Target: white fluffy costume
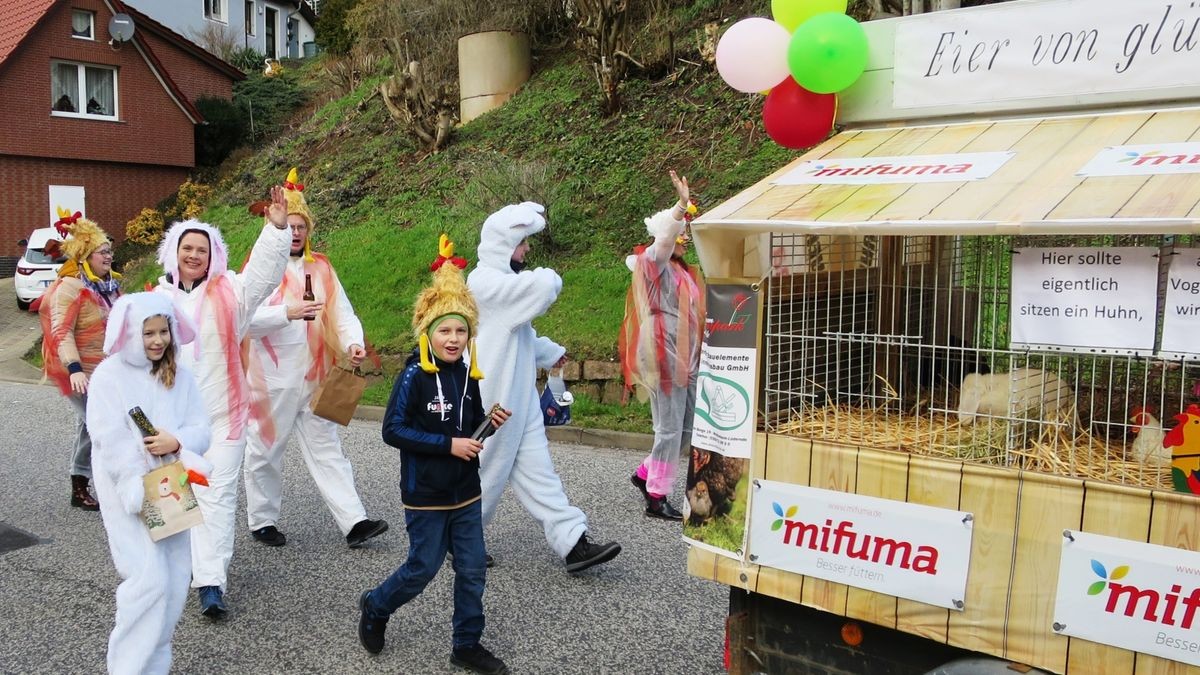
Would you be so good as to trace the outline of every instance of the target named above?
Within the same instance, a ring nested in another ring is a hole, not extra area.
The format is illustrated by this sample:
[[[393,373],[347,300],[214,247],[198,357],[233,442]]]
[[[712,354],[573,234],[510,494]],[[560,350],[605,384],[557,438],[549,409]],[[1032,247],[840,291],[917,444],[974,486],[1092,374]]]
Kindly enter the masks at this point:
[[[344,361],[349,346],[365,346],[363,328],[327,256],[311,253],[307,241],[302,255],[291,258],[280,285],[256,313],[250,328],[249,378],[256,414],[251,418],[244,465],[249,530],[276,525],[280,514],[283,456],[290,438],[295,431],[306,466],[342,534],[346,536],[354,525],[366,519],[366,513],[355,487],[352,467],[342,449],[336,423],[312,414],[311,398],[336,361]],[[315,298],[325,305],[313,321],[287,319],[288,303],[303,300],[306,273],[311,279]],[[310,239],[315,226],[293,169],[285,185],[289,215],[300,215],[306,222]]]
[[[480,457],[484,525],[491,521],[507,482],[527,511],[542,524],[548,543],[564,559],[588,528],[585,513],[570,504],[551,461],[536,384],[536,369],[552,367],[565,353],[565,348],[536,333],[530,322],[550,309],[562,288],[562,279],[553,269],[543,268],[514,272],[510,265],[511,256],[521,241],[545,228],[544,207],[533,202],[507,206],[488,217],[482,227],[477,266],[468,276],[468,285],[479,307],[478,362],[486,378],[480,381],[484,410],[497,403],[512,411],[510,419],[487,441]]]
[[[626,264],[632,272],[632,282],[627,296],[626,311],[619,342],[623,371],[628,389],[638,384],[648,393],[653,417],[654,441],[650,455],[646,457],[636,476],[646,480],[646,490],[651,496],[664,497],[671,493],[677,465],[684,448],[690,449],[697,374],[704,317],[704,290],[693,270],[683,262],[672,258],[678,237],[683,235],[687,222],[674,219],[674,208],[657,213],[644,221],[654,242],[626,258]]]
[[[145,319],[161,315],[168,317],[177,356],[182,351],[178,344],[192,340],[193,332],[186,317],[178,317],[170,300],[161,294],[139,293],[121,297],[115,304],[108,323],[104,347],[109,356],[96,368],[90,383],[95,393],[87,403],[87,423],[92,435],[94,479],[114,564],[122,580],[116,591],[116,623],[109,640],[107,663],[109,673],[167,673],[170,667],[172,634],[185,604],[191,570],[189,533],[185,531],[154,543],[139,513],[144,499],[143,476],[160,465],[159,460],[145,450],[140,432],[129,416],[129,410],[139,406],[155,428],[173,434],[180,443],[179,457],[186,467],[205,475],[212,467],[199,455],[207,449],[210,439],[208,421],[195,380],[186,367],[179,364],[173,386],[167,389],[152,372],[141,337]]]
[[[241,275],[228,270],[228,251],[219,231],[213,226],[193,220],[176,223],[167,231],[157,257],[165,272],[155,290],[170,296],[197,327],[197,341],[180,352],[181,362],[194,371],[211,424],[213,440],[206,457],[215,467],[208,486],[194,489],[206,522],[192,530],[193,570],[192,587],[218,586],[224,591],[233,547],[237,496],[250,400],[241,353],[241,342],[247,333],[254,313],[279,285],[290,253],[291,231],[265,223]],[[183,234],[194,229],[208,235],[210,260],[207,276],[188,293],[179,287],[178,247]]]

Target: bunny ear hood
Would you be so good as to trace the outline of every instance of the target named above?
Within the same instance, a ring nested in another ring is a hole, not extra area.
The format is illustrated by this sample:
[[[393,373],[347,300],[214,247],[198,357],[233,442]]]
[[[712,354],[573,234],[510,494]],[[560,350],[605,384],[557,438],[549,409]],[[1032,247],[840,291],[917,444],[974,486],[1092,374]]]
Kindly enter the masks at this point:
[[[122,360],[134,366],[147,366],[148,362],[141,337],[143,324],[147,318],[160,315],[167,316],[174,340],[171,348],[177,351],[181,345],[190,343],[195,339],[196,331],[191,321],[166,294],[151,292],[141,292],[121,296],[114,304],[108,319],[104,345],[104,352],[109,355],[119,354]]]
[[[522,240],[543,230],[546,225],[543,206],[533,202],[525,202],[518,204],[508,205],[490,215],[485,221],[481,232],[478,253],[479,265],[510,271],[510,261],[513,253]]]
[[[178,262],[178,247],[183,234],[189,231],[203,232],[208,236],[210,248],[210,260],[207,278],[212,279],[223,275],[228,268],[228,250],[219,230],[211,225],[193,219],[175,223],[167,232],[159,248],[157,260],[168,276],[177,283],[179,279]]]

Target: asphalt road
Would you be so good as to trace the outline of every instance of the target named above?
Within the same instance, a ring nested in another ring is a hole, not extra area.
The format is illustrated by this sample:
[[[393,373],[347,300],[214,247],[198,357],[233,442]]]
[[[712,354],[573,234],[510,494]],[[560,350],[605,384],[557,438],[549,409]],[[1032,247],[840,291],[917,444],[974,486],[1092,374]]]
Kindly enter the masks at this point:
[[[625,550],[616,560],[572,577],[546,544],[540,529],[508,493],[485,538],[498,563],[487,579],[485,645],[506,661],[513,673],[720,673],[727,588],[687,576],[679,525],[646,518],[628,475],[641,455],[628,450],[554,444],[552,451],[569,497],[588,514],[594,540],[620,540]],[[372,657],[356,641],[359,592],[378,583],[403,561],[407,547],[398,492],[398,458],[380,439],[378,423],[356,421],[342,434],[368,514],[387,519],[393,528],[365,549],[349,550],[320,499],[294,444],[286,460],[282,528],[290,540],[277,550],[259,545],[239,528],[228,595],[232,613],[227,621],[215,624],[199,616],[193,593],[174,636],[174,673],[464,673],[449,663],[452,571],[447,564],[422,595],[392,616],[384,652]],[[0,555],[0,673],[78,673],[103,671],[108,632],[112,629],[116,577],[99,515],[68,507],[70,408],[52,387],[0,382],[0,523],[34,534],[41,543]],[[245,523],[243,495],[238,523]]]

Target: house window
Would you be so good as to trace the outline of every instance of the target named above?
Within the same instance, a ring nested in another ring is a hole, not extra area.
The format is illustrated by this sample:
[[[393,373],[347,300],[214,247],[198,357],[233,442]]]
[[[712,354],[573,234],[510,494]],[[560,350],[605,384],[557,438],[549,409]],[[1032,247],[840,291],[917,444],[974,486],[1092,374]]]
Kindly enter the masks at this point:
[[[278,13],[274,8],[268,7],[265,10],[265,56],[272,59],[278,58],[277,49],[277,33]]]
[[[116,68],[57,61],[51,62],[51,97],[52,115],[108,119],[115,119],[117,115],[117,72]]]
[[[249,36],[255,36],[255,4],[253,0],[245,0],[245,34]]]
[[[75,9],[72,12],[72,37],[91,40],[95,39],[94,36],[94,13],[90,11]]]
[[[204,14],[205,18],[215,21],[223,22],[227,22],[227,0],[203,0],[204,6]]]

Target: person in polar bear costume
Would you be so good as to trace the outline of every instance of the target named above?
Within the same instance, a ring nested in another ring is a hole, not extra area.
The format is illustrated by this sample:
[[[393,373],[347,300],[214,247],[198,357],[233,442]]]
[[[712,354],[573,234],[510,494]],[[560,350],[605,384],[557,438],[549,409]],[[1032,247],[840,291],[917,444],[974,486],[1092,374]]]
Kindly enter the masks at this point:
[[[218,228],[192,219],[174,224],[167,232],[157,254],[165,273],[154,290],[170,297],[193,322],[198,333],[195,342],[180,352],[181,361],[194,371],[211,424],[213,442],[205,457],[215,466],[208,487],[194,490],[206,521],[192,532],[193,566],[192,585],[197,591],[201,613],[214,620],[223,618],[227,611],[224,599],[228,568],[233,552],[237,498],[250,405],[249,389],[241,353],[241,342],[247,334],[256,309],[280,286],[288,260],[292,236],[286,220],[287,203],[283,187],[275,186],[266,222],[240,275],[228,269],[228,251]]]
[[[550,309],[562,287],[562,278],[550,268],[525,269],[525,256],[530,249],[528,238],[545,228],[544,207],[531,201],[504,207],[485,219],[478,248],[478,264],[468,277],[468,285],[479,306],[478,362],[486,377],[480,383],[485,410],[496,403],[513,411],[509,421],[487,440],[480,458],[484,526],[490,522],[507,483],[523,506],[542,525],[547,541],[558,556],[564,558],[567,572],[578,572],[616,557],[622,549],[618,543],[592,544],[587,537],[587,518],[581,510],[569,503],[551,460],[536,384],[536,370],[565,363],[565,348],[537,334],[530,323]]]
[[[207,475],[213,468],[202,456],[211,441],[208,420],[194,376],[186,367],[177,364],[180,343],[191,342],[195,332],[165,295],[139,292],[117,299],[110,316],[103,348],[109,356],[95,369],[89,385],[96,394],[88,399],[87,420],[93,443],[94,480],[114,565],[122,580],[116,591],[116,620],[108,644],[107,664],[109,673],[168,673],[171,662],[171,640],[185,603],[191,571],[190,537],[187,530],[154,543],[140,514],[145,498],[143,476],[160,465],[179,459],[193,474]],[[128,412],[136,407],[143,411],[158,433],[144,438]]]

